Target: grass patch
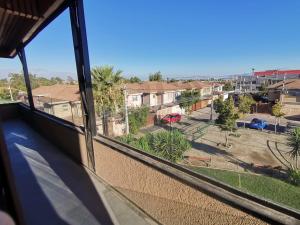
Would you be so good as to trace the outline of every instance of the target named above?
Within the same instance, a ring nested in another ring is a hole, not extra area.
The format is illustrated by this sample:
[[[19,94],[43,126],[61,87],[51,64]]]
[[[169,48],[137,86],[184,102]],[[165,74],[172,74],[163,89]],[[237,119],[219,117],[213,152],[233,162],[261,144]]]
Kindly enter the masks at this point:
[[[257,175],[241,173],[231,171],[227,171],[215,169],[194,167],[188,167],[196,172],[216,179],[239,189],[248,193],[256,195],[280,204],[284,205],[300,210],[300,187],[292,185],[281,180],[261,175]],[[241,187],[239,187],[239,181],[238,174],[240,174],[241,180]]]

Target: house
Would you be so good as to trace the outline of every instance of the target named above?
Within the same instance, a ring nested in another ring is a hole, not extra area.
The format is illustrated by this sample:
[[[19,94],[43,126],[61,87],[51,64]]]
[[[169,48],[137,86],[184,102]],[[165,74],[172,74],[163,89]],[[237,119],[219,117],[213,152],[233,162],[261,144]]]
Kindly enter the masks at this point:
[[[223,91],[224,84],[220,83],[209,83],[211,84],[213,88],[213,92],[216,93],[222,93]]]
[[[180,94],[180,92],[177,87],[170,83],[157,81],[145,81],[147,82],[135,83],[131,83],[126,85],[127,93],[128,93],[127,97],[127,101],[128,107],[138,107],[143,105],[151,107],[159,106],[169,104],[175,103],[177,98]]]
[[[291,79],[289,80],[285,80],[272,85],[268,86],[268,95],[269,101],[275,102],[277,100],[283,101],[283,103],[294,102],[299,102],[300,104],[300,79]]]
[[[288,80],[282,81],[272,85],[268,86],[268,100],[272,102],[281,101],[283,105],[283,109],[282,110],[286,117],[290,119],[295,119],[299,120],[300,118],[300,80],[298,79],[292,79]]]
[[[50,86],[41,86],[32,90],[34,105],[40,110],[45,112],[56,116],[73,122],[77,124],[82,124],[82,114],[80,96],[79,89],[78,85],[55,84]]]
[[[203,97],[206,97],[212,95],[212,85],[210,83],[196,80],[197,81],[183,82],[181,81],[174,83],[175,87],[176,85],[178,89],[183,90],[195,90],[200,91],[200,95]]]

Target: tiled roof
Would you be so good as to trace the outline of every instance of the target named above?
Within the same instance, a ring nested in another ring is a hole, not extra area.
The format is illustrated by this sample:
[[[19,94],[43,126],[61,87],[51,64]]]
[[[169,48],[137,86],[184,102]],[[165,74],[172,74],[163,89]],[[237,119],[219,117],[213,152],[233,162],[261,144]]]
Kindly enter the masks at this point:
[[[146,82],[136,83],[130,83],[126,84],[126,87],[128,91],[128,93],[132,94],[136,93],[140,93],[159,92],[172,91],[179,90],[177,89],[179,88],[171,83],[155,81],[144,81]]]
[[[80,94],[78,85],[71,85],[59,84],[55,84],[57,85],[47,86],[41,86],[37,88],[32,90],[33,97],[34,96],[42,96],[50,98],[56,100],[76,101],[80,100]]]
[[[264,71],[254,72],[255,77],[256,76],[267,76],[284,75],[298,75],[300,74],[300,70],[266,70],[268,71]]]
[[[208,82],[198,81],[184,82],[178,81],[180,82],[175,82],[174,85],[178,87],[176,88],[183,89],[201,89],[207,87],[211,87],[211,84],[207,83]]]
[[[282,81],[272,85],[268,86],[268,89],[281,89],[283,88],[283,84],[284,82],[284,87],[287,89],[300,89],[300,80],[298,79],[292,79],[288,80]]]

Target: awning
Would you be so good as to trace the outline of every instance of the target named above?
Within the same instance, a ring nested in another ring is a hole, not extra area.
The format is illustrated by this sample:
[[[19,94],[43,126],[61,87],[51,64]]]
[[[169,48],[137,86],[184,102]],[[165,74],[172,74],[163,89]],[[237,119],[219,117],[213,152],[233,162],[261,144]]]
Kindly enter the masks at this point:
[[[25,47],[42,29],[54,19],[66,8],[69,1],[65,0],[1,0],[0,3],[0,57],[11,58],[15,57],[17,53],[17,49]]]

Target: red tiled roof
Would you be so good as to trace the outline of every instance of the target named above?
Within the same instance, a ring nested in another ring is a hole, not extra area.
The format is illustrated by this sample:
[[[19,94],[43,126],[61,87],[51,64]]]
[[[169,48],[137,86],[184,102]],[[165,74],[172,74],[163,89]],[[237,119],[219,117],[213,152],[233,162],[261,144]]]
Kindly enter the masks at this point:
[[[71,85],[55,84],[57,85],[45,86],[41,86],[37,88],[32,90],[33,97],[34,96],[42,96],[54,99],[54,100],[69,101],[76,101],[80,100],[80,94],[78,85]]]
[[[268,76],[285,75],[298,75],[300,74],[300,70],[268,70],[266,71],[254,72],[254,76]]]

